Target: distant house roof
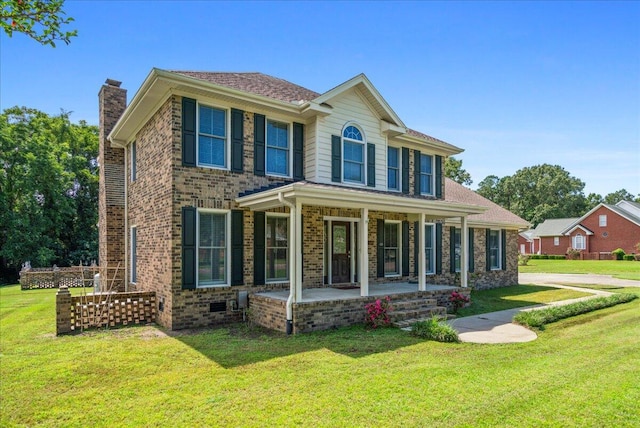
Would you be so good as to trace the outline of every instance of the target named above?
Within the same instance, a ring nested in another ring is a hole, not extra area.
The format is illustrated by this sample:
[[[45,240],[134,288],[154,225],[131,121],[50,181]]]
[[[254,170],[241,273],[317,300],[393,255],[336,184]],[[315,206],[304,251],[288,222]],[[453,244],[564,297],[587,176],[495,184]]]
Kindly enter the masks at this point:
[[[534,237],[557,236],[562,236],[564,231],[568,229],[575,224],[578,218],[565,218],[561,219],[548,219],[538,225],[534,230]]]
[[[469,222],[482,225],[490,225],[516,227],[520,229],[531,227],[528,222],[504,208],[473,191],[448,178],[445,178],[445,200],[448,201],[483,206],[490,209],[480,214],[475,214],[468,216]]]
[[[565,227],[562,232],[564,233],[568,233],[590,216],[597,210],[602,207],[604,207],[637,225],[640,226],[640,204],[628,201],[621,201],[614,205],[600,203],[581,217],[576,219]]]

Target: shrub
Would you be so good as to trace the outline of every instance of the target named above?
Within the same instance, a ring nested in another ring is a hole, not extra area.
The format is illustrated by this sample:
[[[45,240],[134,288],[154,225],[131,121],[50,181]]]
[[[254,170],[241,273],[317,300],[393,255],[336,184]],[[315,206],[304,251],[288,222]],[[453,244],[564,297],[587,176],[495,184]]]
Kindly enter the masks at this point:
[[[567,249],[566,258],[570,260],[576,260],[580,258],[580,251],[572,248],[571,247]]]
[[[634,254],[626,254],[623,256],[623,260],[628,261],[634,261],[636,257]]]
[[[582,314],[628,302],[639,297],[634,294],[614,294],[606,297],[598,297],[566,305],[558,306],[552,306],[543,309],[527,311],[523,311],[517,314],[512,320],[516,323],[527,327],[536,328],[543,328],[545,324],[551,323],[566,318]]]
[[[624,250],[620,248],[617,248],[611,252],[615,257],[616,260],[623,260],[623,258],[625,254]]]
[[[366,312],[365,323],[372,328],[385,327],[391,324],[389,313],[393,309],[390,303],[391,299],[388,295],[383,299],[378,299],[373,303],[365,305]]]
[[[538,258],[543,259],[549,259],[549,256],[547,254],[543,254]]]
[[[449,301],[452,305],[452,309],[453,313],[457,313],[459,309],[464,307],[470,302],[470,298],[463,294],[456,291],[453,291],[449,297]]]
[[[430,340],[453,343],[454,342],[459,342],[459,338],[457,332],[449,325],[440,321],[438,317],[432,317],[430,320],[417,322],[412,325],[411,330],[411,334],[414,336]]]
[[[527,266],[530,258],[530,255],[522,254],[519,253],[518,256],[518,265],[521,266]]]

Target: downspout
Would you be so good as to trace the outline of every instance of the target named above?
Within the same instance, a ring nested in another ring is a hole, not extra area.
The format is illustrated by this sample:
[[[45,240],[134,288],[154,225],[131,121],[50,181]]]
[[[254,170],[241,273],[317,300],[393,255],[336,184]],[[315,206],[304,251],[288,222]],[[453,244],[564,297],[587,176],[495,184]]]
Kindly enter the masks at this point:
[[[125,292],[129,292],[129,280],[130,276],[128,271],[129,265],[130,250],[129,245],[129,235],[130,233],[128,225],[128,178],[127,174],[128,160],[128,149],[126,146],[124,149],[124,236],[124,280]]]
[[[296,253],[295,251],[290,251],[289,269],[290,287],[290,292],[286,304],[286,332],[289,336],[293,331],[293,304],[296,299],[295,277]],[[278,199],[280,203],[288,207],[290,211],[290,228],[289,239],[290,245],[295,242],[295,233],[297,225],[295,225],[295,216],[296,208],[294,204],[284,199],[282,192],[278,192]]]

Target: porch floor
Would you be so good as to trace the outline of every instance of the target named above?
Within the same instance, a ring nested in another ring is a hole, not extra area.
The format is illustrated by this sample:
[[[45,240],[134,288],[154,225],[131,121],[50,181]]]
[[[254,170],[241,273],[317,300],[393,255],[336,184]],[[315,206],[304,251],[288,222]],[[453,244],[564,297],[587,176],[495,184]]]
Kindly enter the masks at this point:
[[[341,289],[328,286],[321,288],[302,289],[302,298],[297,302],[299,303],[329,301],[338,300],[362,298],[359,287],[348,289]],[[414,293],[419,291],[417,283],[401,282],[395,283],[369,284],[369,296],[382,296],[407,293]],[[258,295],[268,297],[273,299],[287,301],[289,294],[289,290],[281,290],[256,293]],[[458,287],[446,285],[432,285],[426,285],[426,291],[453,290],[457,289]]]

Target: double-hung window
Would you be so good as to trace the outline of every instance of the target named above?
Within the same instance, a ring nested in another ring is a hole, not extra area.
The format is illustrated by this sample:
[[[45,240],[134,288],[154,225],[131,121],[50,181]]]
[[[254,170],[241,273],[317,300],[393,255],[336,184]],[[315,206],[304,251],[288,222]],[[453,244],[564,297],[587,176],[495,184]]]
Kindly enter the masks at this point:
[[[433,156],[424,154],[421,154],[420,159],[420,193],[426,195],[433,195]]]
[[[501,241],[500,230],[490,230],[489,235],[489,245],[488,245],[490,256],[490,270],[496,270],[501,269],[501,250],[500,245]]]
[[[137,227],[132,225],[130,232],[130,256],[131,260],[130,275],[130,283],[137,283]]]
[[[606,214],[604,215],[599,215],[599,226],[602,227],[606,227],[607,225],[607,216]]]
[[[288,266],[289,262],[288,255],[288,217],[276,216],[266,216],[266,228],[265,232],[266,242],[266,281],[284,281],[288,280]]]
[[[454,268],[455,272],[460,272],[461,270],[461,228],[454,228]]]
[[[399,153],[399,149],[394,147],[388,147],[388,157],[387,155],[388,163],[388,190],[400,191],[400,170]]]
[[[223,285],[227,284],[228,261],[227,238],[228,232],[227,228],[228,220],[228,213],[217,211],[199,211],[198,216],[199,220],[198,225],[198,285],[202,286]]]
[[[559,246],[559,239],[561,238],[557,237],[554,237],[554,246]]]
[[[290,176],[290,158],[289,125],[285,123],[270,120],[266,120],[266,173],[271,175]]]
[[[344,173],[343,178],[345,182],[360,183],[364,184],[365,180],[365,149],[364,138],[361,131],[355,125],[348,125],[343,132],[343,167]]]
[[[223,168],[227,168],[227,114],[225,110],[203,105],[199,105],[198,114],[199,125],[198,126],[198,165],[205,166]]]
[[[399,228],[401,223],[397,222],[385,222],[384,227],[384,274],[388,276],[400,275],[400,237]]]
[[[425,266],[427,274],[435,274],[435,224],[425,224]]]

